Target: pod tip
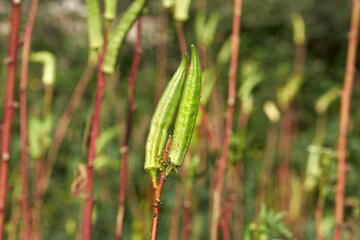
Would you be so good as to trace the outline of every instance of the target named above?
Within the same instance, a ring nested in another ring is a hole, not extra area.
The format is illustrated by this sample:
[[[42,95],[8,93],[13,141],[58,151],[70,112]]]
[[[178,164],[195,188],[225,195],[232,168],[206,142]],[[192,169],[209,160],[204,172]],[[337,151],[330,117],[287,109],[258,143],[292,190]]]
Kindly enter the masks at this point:
[[[196,48],[194,44],[191,44],[191,50],[192,54],[196,53],[197,55],[197,52]]]

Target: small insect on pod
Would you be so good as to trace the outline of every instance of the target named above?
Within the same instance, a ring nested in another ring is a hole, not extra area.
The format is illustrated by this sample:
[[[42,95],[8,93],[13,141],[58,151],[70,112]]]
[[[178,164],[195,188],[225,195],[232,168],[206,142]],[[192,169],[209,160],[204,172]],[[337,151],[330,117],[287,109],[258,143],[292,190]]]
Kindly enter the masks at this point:
[[[185,54],[180,65],[170,81],[169,82],[158,103],[155,111],[151,120],[149,133],[146,144],[145,163],[144,167],[149,173],[151,177],[153,183],[153,187],[156,187],[157,178],[157,174],[158,170],[162,167],[162,163],[167,160],[162,159],[162,155],[164,148],[168,135],[168,130],[180,101],[182,90],[184,84],[186,73],[187,62],[188,58],[187,54]]]
[[[199,108],[201,89],[201,69],[199,60],[198,55],[196,49],[194,45],[191,45],[191,60],[187,77],[184,88],[182,97],[179,108],[178,113],[176,120],[172,142],[169,154],[170,164],[166,171],[168,176],[176,167],[182,166],[187,151],[190,144]]]

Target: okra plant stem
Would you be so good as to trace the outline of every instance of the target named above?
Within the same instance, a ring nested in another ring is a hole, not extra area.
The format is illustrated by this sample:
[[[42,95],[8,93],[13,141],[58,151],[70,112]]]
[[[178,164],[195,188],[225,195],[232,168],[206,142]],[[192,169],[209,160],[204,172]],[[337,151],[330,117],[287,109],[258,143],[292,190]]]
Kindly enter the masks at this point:
[[[350,31],[348,35],[348,47],[345,71],[343,91],[341,96],[340,117],[339,129],[338,148],[338,161],[337,178],[335,202],[335,227],[334,240],[340,240],[342,233],[342,227],[344,215],[344,200],[346,180],[346,158],[347,140],[347,136],[349,125],[349,121],[352,89],[355,73],[355,67],[357,52],[359,22],[360,6],[360,0],[353,0],[352,13]]]
[[[129,143],[130,138],[132,130],[133,116],[136,108],[135,103],[135,89],[136,77],[140,58],[141,48],[141,18],[139,17],[137,21],[137,31],[136,40],[133,59],[130,76],[129,75],[128,82],[129,93],[128,98],[128,116],[125,136],[123,144],[121,148],[122,154],[121,164],[122,163],[120,174],[119,188],[118,203],[118,211],[116,221],[115,240],[122,240],[123,230],[123,222],[125,211],[126,190],[127,182],[128,163]]]
[[[28,70],[32,31],[34,23],[38,5],[39,0],[32,0],[30,8],[29,13],[26,29],[25,30],[23,47],[22,52],[21,72],[20,87],[20,126],[21,148],[21,164],[22,192],[21,196],[22,216],[24,224],[24,239],[29,240],[32,238],[31,229],[31,219],[29,206],[28,195],[28,144],[27,121],[27,92]]]
[[[161,203],[160,201],[162,189],[167,178],[167,176],[165,172],[161,173],[159,181],[155,189],[154,190],[153,212],[152,224],[151,231],[150,240],[156,240],[157,238],[157,234],[159,218],[159,210]]]
[[[2,130],[1,135],[0,178],[0,240],[4,240],[4,232],[6,213],[6,199],[8,188],[9,165],[10,155],[11,131],[15,109],[17,105],[14,98],[16,81],[17,53],[19,41],[18,37],[20,17],[21,12],[20,9],[20,1],[13,1],[12,6],[12,11],[10,19],[10,32],[8,50],[9,48],[8,56],[6,60],[7,68],[7,75],[6,80],[3,118],[1,126]]]
[[[95,98],[94,112],[92,122],[92,127],[90,139],[88,156],[87,175],[88,173],[87,186],[88,198],[86,199],[84,208],[83,231],[83,240],[91,240],[91,220],[93,203],[94,201],[92,196],[93,192],[94,170],[95,149],[96,141],[98,134],[99,123],[102,98],[105,86],[105,75],[102,68],[106,46],[106,37],[104,37],[104,41],[102,50],[99,57],[98,64],[97,81],[96,100]],[[103,35],[106,36],[106,33]]]
[[[183,23],[178,21],[175,21],[175,24],[177,36],[181,52],[181,54],[183,54],[187,52],[187,47],[185,35],[183,29]]]
[[[210,235],[210,240],[218,240],[218,231],[221,209],[221,198],[223,187],[224,177],[226,169],[231,134],[232,130],[234,111],[236,96],[236,77],[238,61],[239,45],[240,41],[239,37],[240,31],[240,20],[242,5],[242,0],[235,0],[234,3],[233,21],[232,34],[232,49],[231,53],[229,74],[228,99],[227,103],[228,105],[226,120],[225,134],[222,153],[217,170],[216,180],[213,195],[212,214],[211,218]]]

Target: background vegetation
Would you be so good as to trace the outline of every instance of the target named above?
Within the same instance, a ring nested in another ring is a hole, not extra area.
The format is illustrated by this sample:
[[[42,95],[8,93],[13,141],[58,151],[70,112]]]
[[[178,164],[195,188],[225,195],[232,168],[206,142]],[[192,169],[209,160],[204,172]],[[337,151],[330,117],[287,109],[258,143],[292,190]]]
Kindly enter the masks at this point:
[[[254,66],[262,81],[253,90],[253,110],[249,118],[242,161],[243,167],[243,202],[234,204],[241,204],[243,211],[243,231],[249,226],[255,229],[264,221],[257,208],[257,196],[261,171],[265,157],[267,131],[271,124],[263,110],[263,104],[269,100],[277,102],[277,90],[285,84],[293,74],[296,48],[293,39],[292,15],[301,15],[306,25],[306,58],[302,85],[292,104],[292,116],[290,162],[291,182],[290,203],[300,196],[304,201],[297,205],[300,209],[292,220],[284,220],[284,226],[300,239],[316,239],[315,210],[319,195],[317,188],[306,194],[301,186],[305,180],[309,146],[313,144],[317,119],[315,104],[318,98],[333,87],[342,87],[347,47],[347,35],[350,23],[351,2],[343,0],[324,1],[252,0],[243,2],[240,39],[239,66],[237,77],[237,87],[247,78],[243,68],[248,65]],[[154,111],[157,88],[164,89],[165,85],[156,86],[157,56],[157,34],[162,27],[158,20],[163,8],[160,1],[149,0],[142,18],[142,39],[140,63],[137,75],[135,98],[136,108],[129,148],[129,167],[124,232],[124,239],[144,239],[149,237],[151,222],[151,212],[153,193],[149,176],[143,169],[145,143],[151,116]],[[135,27],[127,36],[119,54],[116,76],[107,80],[101,112],[99,138],[95,168],[93,226],[92,239],[110,239],[114,238],[121,153],[120,148],[125,130],[128,99],[127,95],[128,87],[126,79],[130,73],[135,39]],[[77,0],[49,1],[41,0],[37,14],[31,42],[32,52],[49,51],[56,57],[56,79],[53,91],[50,134],[52,136],[88,60],[88,46],[85,2]],[[41,210],[41,230],[43,239],[74,239],[82,214],[83,200],[71,195],[70,188],[78,165],[87,161],[83,142],[87,119],[92,115],[95,96],[96,80],[95,74],[88,86],[79,106],[72,119],[66,136],[61,146]],[[183,25],[186,41],[189,47],[191,43],[199,44],[195,28],[196,17],[202,12],[218,15],[219,20],[213,40],[206,46],[206,59],[199,59],[213,70],[216,82],[206,109],[217,140],[222,143],[224,132],[229,64],[226,59],[221,65],[217,59],[220,50],[231,34],[233,1],[196,0],[191,3],[189,18]],[[360,96],[360,83],[357,71],[354,82],[348,143],[345,223],[344,239],[359,239],[360,157],[360,112],[357,106]],[[206,150],[206,155],[193,178],[191,214],[191,239],[209,239],[209,226],[212,180],[222,148],[220,144],[215,151]],[[13,231],[22,229],[21,219],[15,219],[20,210],[20,144],[18,111],[16,113],[13,127],[10,172],[6,233],[10,237]],[[168,239],[173,216],[180,213],[179,228],[183,226],[183,201],[176,208],[177,200],[182,198],[187,175],[182,170],[167,181],[163,189],[160,225],[158,239]],[[322,228],[326,240],[332,238],[334,224],[334,196],[336,176],[336,157],[331,157],[325,169],[325,197]],[[42,119],[44,88],[41,81],[43,65],[30,61],[28,89],[28,119]],[[174,23],[169,12],[168,17],[166,56],[166,78],[161,81],[167,82],[178,66],[181,56]],[[326,133],[323,144],[327,150],[336,151],[339,125],[339,99],[328,107]],[[8,44],[10,1],[0,1],[0,59],[6,58]],[[275,192],[276,186],[276,167],[273,167],[270,175],[266,176],[266,181],[271,183],[266,196],[266,207],[281,212]],[[30,205],[32,200],[36,159],[29,158]],[[23,1],[20,31],[21,37],[25,28],[27,12],[30,2]],[[4,95],[5,88],[6,64],[0,66],[0,96]],[[125,11],[131,1],[118,1],[118,17]],[[237,99],[235,108],[234,135],[236,135],[240,104]],[[41,132],[45,126],[42,122],[39,126],[30,125],[29,132]],[[275,144],[275,166],[280,158],[278,140]],[[237,156],[239,146],[233,144],[230,150],[230,156]],[[198,145],[208,144],[204,135]],[[3,96],[0,100],[0,113],[3,106]],[[280,239],[289,239],[282,234]],[[233,188],[241,188],[240,184]],[[277,130],[280,124],[275,124]]]

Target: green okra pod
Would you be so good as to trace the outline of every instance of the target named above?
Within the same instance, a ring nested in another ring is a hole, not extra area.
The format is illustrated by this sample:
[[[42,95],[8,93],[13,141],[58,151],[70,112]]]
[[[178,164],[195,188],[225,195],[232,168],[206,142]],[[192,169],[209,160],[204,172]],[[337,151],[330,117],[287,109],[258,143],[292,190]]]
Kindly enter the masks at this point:
[[[105,73],[110,74],[114,73],[116,60],[118,53],[118,51],[128,31],[135,21],[142,10],[147,0],[135,0],[124,14],[115,29],[109,31],[108,38],[108,43],[106,49],[105,60],[102,68]]]
[[[187,151],[190,144],[199,108],[200,97],[201,91],[201,69],[199,60],[198,55],[196,49],[193,44],[191,47],[191,60],[187,77],[184,88],[183,93],[179,107],[178,113],[175,125],[172,143],[169,155],[170,162],[177,167],[182,166]],[[171,171],[172,165],[168,171],[172,172]]]
[[[168,8],[174,7],[172,6],[175,4],[175,0],[162,0],[162,3],[163,7]]]
[[[158,103],[150,124],[150,128],[149,133],[146,144],[145,163],[144,167],[151,175],[152,179],[156,178],[157,170],[162,167],[160,160],[168,134],[168,130],[180,101],[182,90],[184,83],[185,79],[188,56],[185,54],[180,65],[170,81],[169,82]]]
[[[103,37],[101,24],[101,20],[99,4],[98,0],[86,0],[87,12],[87,20],[88,28],[89,42],[90,48],[95,49],[97,49],[101,47],[103,43]]]
[[[40,51],[38,52],[32,53],[30,56],[30,60],[33,62],[42,63],[43,65],[43,70],[42,81],[45,86],[53,85],[55,81],[56,69],[56,59],[54,55],[50,52],[46,51]]]
[[[176,0],[174,14],[174,19],[177,21],[182,21],[182,22],[187,20],[189,16],[189,7],[190,9],[191,0]]]
[[[107,21],[112,21],[116,16],[117,4],[117,0],[105,0],[105,11],[104,16]]]

